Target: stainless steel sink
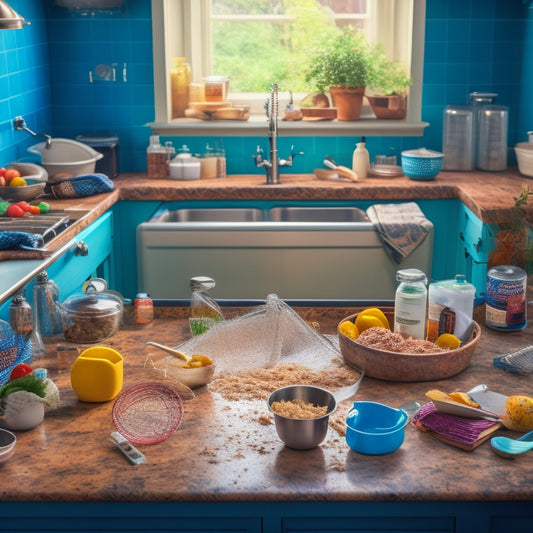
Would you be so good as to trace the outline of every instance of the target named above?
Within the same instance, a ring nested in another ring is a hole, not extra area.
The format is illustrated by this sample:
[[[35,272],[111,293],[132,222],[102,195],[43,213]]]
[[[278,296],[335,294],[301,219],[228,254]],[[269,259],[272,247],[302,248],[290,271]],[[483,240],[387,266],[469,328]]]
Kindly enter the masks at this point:
[[[321,222],[326,223],[369,222],[366,214],[362,209],[349,207],[276,207],[269,210],[269,217],[271,221],[282,222],[308,222],[312,223]]]
[[[190,209],[179,209],[171,211],[166,210],[154,217],[150,222],[157,222],[168,223],[175,222],[180,223],[235,222],[257,222],[263,220],[263,210],[255,208],[192,208]]]

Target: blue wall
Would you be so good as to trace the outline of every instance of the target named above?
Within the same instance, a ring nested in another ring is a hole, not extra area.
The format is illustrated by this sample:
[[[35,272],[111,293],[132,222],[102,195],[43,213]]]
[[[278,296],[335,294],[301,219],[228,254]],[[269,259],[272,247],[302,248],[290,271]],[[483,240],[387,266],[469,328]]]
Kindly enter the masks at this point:
[[[0,31],[0,164],[27,156],[25,149],[36,141],[27,134],[13,130],[12,121],[15,116],[23,115],[31,129],[45,132],[57,137],[74,137],[79,134],[112,133],[120,137],[121,171],[145,171],[145,153],[150,131],[146,124],[154,119],[153,96],[151,7],[149,0],[125,0],[120,11],[112,15],[80,16],[53,5],[53,0],[9,0],[10,5],[32,23],[22,30]],[[466,104],[471,91],[488,91],[500,94],[497,103],[510,107],[509,146],[526,139],[526,131],[533,128],[533,105],[529,96],[533,91],[533,9],[521,0],[427,0],[427,10],[422,119],[430,123],[422,138],[367,138],[367,145],[372,156],[392,146],[398,151],[419,146],[440,150],[442,141],[442,113],[447,104]],[[291,142],[307,155],[295,161],[294,172],[310,172],[325,153],[335,154],[340,164],[349,164],[355,137],[302,138],[281,139],[280,155],[284,156]],[[265,138],[229,137],[224,139],[230,173],[256,172],[251,156],[257,144],[265,142]],[[118,83],[89,83],[89,72],[102,63],[117,63],[120,69],[126,63],[127,81]],[[174,138],[175,145],[186,143],[195,151],[200,151],[208,138]]]

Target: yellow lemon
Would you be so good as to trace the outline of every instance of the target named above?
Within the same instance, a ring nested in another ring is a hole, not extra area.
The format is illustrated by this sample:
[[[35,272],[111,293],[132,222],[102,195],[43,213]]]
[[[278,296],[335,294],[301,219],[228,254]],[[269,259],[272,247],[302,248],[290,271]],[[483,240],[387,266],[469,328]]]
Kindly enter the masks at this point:
[[[11,179],[9,183],[9,186],[26,186],[26,181],[21,177],[15,177]]]
[[[368,308],[363,310],[360,314],[368,315],[373,316],[379,319],[382,323],[384,328],[391,329],[390,324],[385,314],[378,308]]]
[[[349,321],[346,321],[341,323],[339,327],[339,331],[344,335],[352,339],[356,339],[359,335],[359,333],[358,329],[353,322]]]
[[[375,327],[379,327],[383,328],[385,327],[382,321],[378,318],[374,316],[361,313],[356,317],[355,325],[360,333],[368,329]]]
[[[444,333],[439,336],[435,341],[435,345],[436,345],[442,348],[456,349],[460,347],[461,343],[460,339],[458,339],[454,334]]]

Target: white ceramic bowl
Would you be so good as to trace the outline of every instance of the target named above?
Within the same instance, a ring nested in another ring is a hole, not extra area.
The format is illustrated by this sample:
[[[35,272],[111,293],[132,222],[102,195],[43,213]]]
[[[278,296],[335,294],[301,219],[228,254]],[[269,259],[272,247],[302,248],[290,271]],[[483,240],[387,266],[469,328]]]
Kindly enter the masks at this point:
[[[516,155],[519,169],[520,173],[524,175],[529,177],[533,177],[533,143],[525,142],[521,142],[516,144],[514,148]]]
[[[60,138],[52,138],[50,147],[46,149],[46,143],[42,142],[28,148],[28,152],[40,155],[42,160],[42,165],[47,171],[49,176],[52,177],[58,174],[67,174],[71,176],[77,176],[94,173],[97,160],[102,158],[103,154],[94,150],[91,146],[70,139]]]

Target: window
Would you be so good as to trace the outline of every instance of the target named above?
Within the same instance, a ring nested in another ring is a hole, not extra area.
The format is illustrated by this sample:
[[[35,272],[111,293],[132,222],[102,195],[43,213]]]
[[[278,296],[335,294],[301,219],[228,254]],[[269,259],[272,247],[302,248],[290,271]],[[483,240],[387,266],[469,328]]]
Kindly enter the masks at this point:
[[[329,17],[338,26],[351,25],[366,33],[370,42],[380,42],[390,58],[404,62],[410,70],[414,83],[410,90],[408,117],[406,121],[377,121],[369,111],[363,127],[369,135],[369,128],[387,134],[420,135],[424,126],[420,122],[425,0],[258,0],[254,1],[224,0],[152,0],[154,36],[154,71],[156,94],[156,122],[153,126],[154,131],[162,131],[186,129],[189,135],[196,126],[208,134],[204,129],[230,130],[231,124],[212,121],[201,124],[185,119],[170,120],[170,77],[169,72],[173,57],[185,56],[191,65],[193,81],[209,75],[228,75],[230,79],[230,100],[235,103],[252,104],[252,117],[245,127],[253,129],[255,123],[264,128],[264,115],[263,106],[269,85],[276,80],[280,87],[280,110],[289,99],[289,91],[293,91],[295,102],[313,89],[305,81],[304,68],[300,68],[307,51]],[[358,124],[337,122],[328,124],[316,124],[284,123],[279,126],[296,130],[306,128],[304,135],[319,135],[326,129],[334,130],[340,135],[349,130],[352,136]],[[242,135],[242,123],[238,128]]]

